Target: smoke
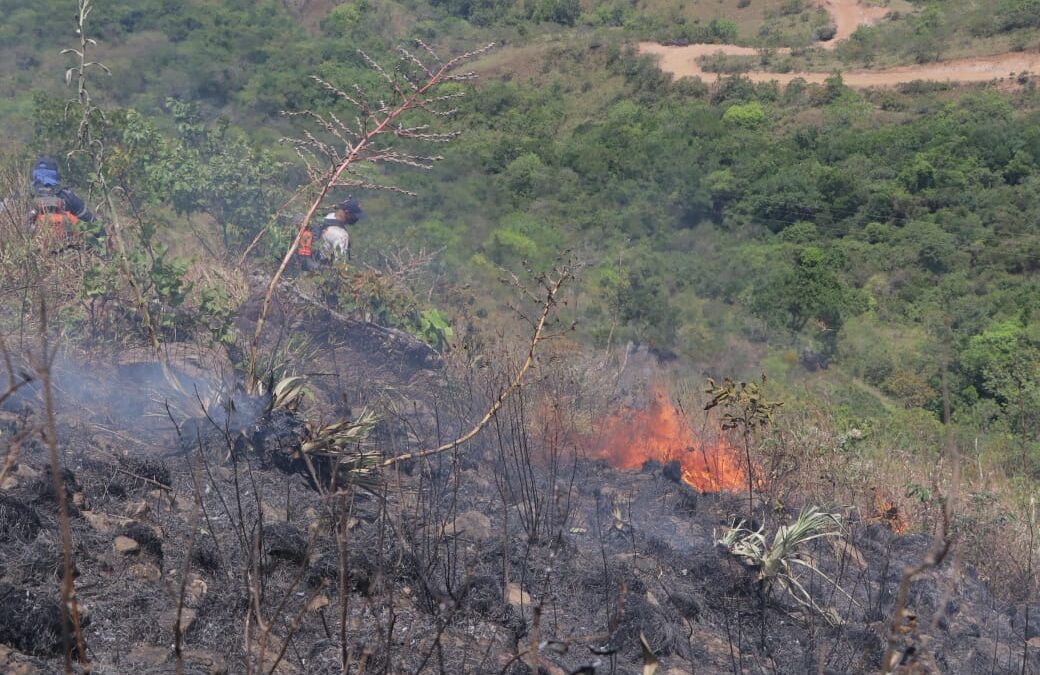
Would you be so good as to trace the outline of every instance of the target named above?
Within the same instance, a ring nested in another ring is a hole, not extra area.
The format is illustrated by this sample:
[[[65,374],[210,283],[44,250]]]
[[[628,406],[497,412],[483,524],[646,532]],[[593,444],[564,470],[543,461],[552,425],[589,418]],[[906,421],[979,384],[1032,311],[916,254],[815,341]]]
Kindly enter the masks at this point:
[[[117,363],[99,361],[83,362],[65,353],[59,353],[51,367],[52,392],[56,413],[61,423],[84,423],[112,430],[126,430],[158,440],[158,436],[166,436],[187,419],[220,410],[223,402],[229,400],[230,381],[226,372],[205,369],[181,359],[173,359],[165,366],[153,356],[147,358],[123,358]],[[41,410],[43,406],[42,386],[38,379],[23,387],[2,406],[9,411]]]

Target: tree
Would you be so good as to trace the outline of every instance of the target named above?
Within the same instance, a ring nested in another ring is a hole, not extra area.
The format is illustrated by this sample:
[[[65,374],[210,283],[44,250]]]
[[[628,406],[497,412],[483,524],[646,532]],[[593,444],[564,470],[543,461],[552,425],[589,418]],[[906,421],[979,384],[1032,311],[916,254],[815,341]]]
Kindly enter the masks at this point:
[[[581,5],[579,0],[537,0],[532,13],[532,19],[536,21],[557,23],[563,25],[574,26],[581,14]]]
[[[1024,394],[1040,385],[1040,326],[1033,324],[1030,331],[1020,316],[995,322],[982,332],[970,338],[966,347],[961,353],[961,363],[971,378],[973,383],[981,394],[994,398],[1006,406],[1019,401]]]
[[[769,401],[762,395],[761,387],[767,382],[764,373],[760,382],[735,382],[727,377],[721,385],[709,378],[705,392],[712,398],[704,407],[705,412],[721,405],[725,411],[722,417],[721,426],[723,431],[737,429],[741,431],[747,466],[749,517],[754,515],[753,493],[754,477],[754,468],[751,457],[751,434],[754,429],[768,426],[773,423],[775,411],[783,405],[783,401]]]
[[[848,292],[826,252],[815,246],[807,246],[798,251],[796,263],[778,276],[768,280],[758,287],[753,297],[752,309],[773,325],[786,328],[795,333],[800,332],[810,320],[819,321],[827,331],[837,331],[841,327],[847,307]]]
[[[734,104],[727,109],[722,118],[724,123],[738,127],[752,129],[761,126],[766,120],[765,112],[758,101],[752,101],[744,104]]]

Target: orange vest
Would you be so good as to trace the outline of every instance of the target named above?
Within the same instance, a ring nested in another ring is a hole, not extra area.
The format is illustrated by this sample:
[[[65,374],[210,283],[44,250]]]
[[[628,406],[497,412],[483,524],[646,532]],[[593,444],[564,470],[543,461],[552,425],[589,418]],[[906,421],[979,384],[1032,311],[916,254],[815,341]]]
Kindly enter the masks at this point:
[[[312,254],[312,250],[313,234],[309,229],[305,229],[301,235],[298,250],[298,254],[301,256],[310,257]]]
[[[71,233],[71,229],[80,221],[73,213],[66,211],[57,211],[55,212],[47,212],[41,213],[36,216],[36,223],[37,227],[49,225],[53,236],[60,239]]]

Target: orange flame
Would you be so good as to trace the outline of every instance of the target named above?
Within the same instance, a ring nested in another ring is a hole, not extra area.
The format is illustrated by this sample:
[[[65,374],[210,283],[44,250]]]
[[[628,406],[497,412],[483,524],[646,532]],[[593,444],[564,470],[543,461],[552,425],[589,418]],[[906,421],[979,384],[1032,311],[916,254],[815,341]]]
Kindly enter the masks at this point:
[[[871,487],[873,494],[873,513],[867,518],[868,522],[880,522],[897,534],[903,534],[910,530],[909,524],[905,515],[888,492]]]
[[[741,489],[746,483],[746,469],[742,467],[740,452],[724,438],[708,441],[698,440],[686,419],[680,413],[662,388],[654,387],[650,406],[645,409],[626,408],[608,417],[601,430],[600,442],[591,455],[607,460],[615,468],[628,469],[641,467],[646,460],[655,460],[662,463],[679,461],[683,481],[702,493]]]

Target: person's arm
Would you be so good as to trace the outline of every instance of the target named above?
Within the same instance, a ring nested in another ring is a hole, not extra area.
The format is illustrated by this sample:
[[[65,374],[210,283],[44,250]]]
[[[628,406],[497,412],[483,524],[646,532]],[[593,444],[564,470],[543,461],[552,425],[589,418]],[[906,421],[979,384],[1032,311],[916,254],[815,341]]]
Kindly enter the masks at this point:
[[[94,218],[93,214],[87,207],[83,199],[74,193],[71,189],[63,188],[56,194],[64,200],[66,208],[79,219],[88,222],[92,222]]]

